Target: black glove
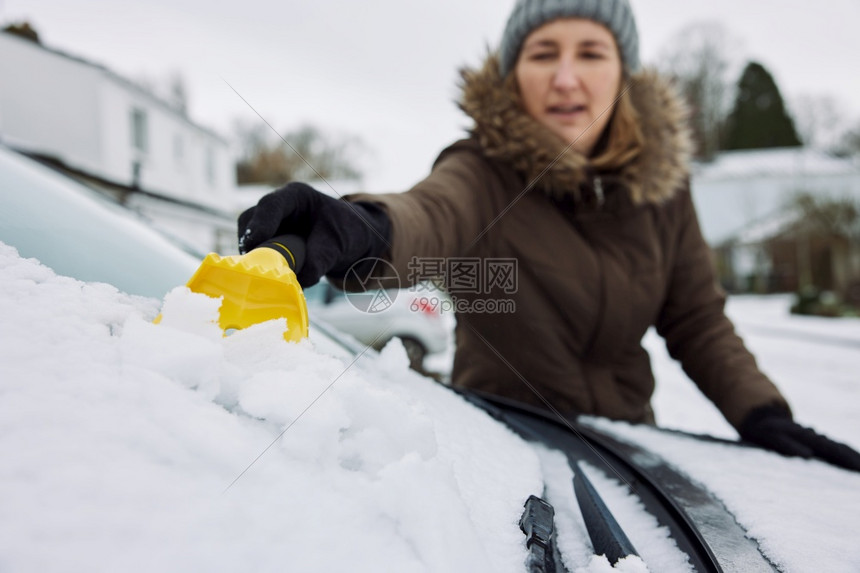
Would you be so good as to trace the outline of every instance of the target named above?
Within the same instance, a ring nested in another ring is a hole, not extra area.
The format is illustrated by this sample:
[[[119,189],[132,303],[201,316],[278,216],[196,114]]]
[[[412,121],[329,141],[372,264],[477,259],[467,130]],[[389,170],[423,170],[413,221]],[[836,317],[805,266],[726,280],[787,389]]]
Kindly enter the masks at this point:
[[[840,467],[860,472],[860,453],[845,444],[833,441],[809,428],[798,425],[792,419],[791,415],[785,408],[778,406],[764,406],[755,409],[749,414],[740,427],[739,434],[745,440],[787,456],[796,456],[806,458],[817,458]]]
[[[306,257],[304,265],[296,275],[303,288],[317,283],[324,274],[342,278],[356,262],[366,258],[379,258],[390,248],[391,226],[389,218],[381,208],[371,203],[361,202],[350,203],[330,197],[303,183],[293,182],[262,197],[257,205],[243,212],[238,219],[239,251],[244,254],[269,239],[284,234],[300,235],[306,239]],[[364,272],[369,273],[373,266],[373,260],[353,269],[360,274]]]

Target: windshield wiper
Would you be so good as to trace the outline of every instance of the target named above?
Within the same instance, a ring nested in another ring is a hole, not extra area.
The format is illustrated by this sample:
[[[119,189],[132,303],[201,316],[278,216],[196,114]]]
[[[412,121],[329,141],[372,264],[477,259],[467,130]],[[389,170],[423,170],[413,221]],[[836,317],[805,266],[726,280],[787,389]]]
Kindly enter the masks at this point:
[[[527,537],[526,544],[529,554],[526,563],[528,573],[568,573],[563,565],[556,541],[554,522],[554,510],[551,504],[531,494],[525,503],[525,508],[520,521],[520,527]]]
[[[581,468],[578,461],[570,460],[570,464],[574,472],[573,484],[574,490],[595,554],[606,556],[610,563],[614,566],[619,560],[632,555],[639,556],[627,536]]]
[[[522,436],[526,440],[544,444],[565,454],[573,469],[573,462],[585,461],[609,475],[617,477],[626,484],[658,522],[669,529],[671,537],[680,550],[687,554],[691,567],[700,572],[722,572],[742,566],[744,571],[770,573],[779,569],[763,555],[756,541],[752,539],[723,504],[702,485],[692,480],[654,453],[632,443],[623,442],[600,430],[572,420],[561,421],[550,413],[512,400],[458,388],[458,393]]]

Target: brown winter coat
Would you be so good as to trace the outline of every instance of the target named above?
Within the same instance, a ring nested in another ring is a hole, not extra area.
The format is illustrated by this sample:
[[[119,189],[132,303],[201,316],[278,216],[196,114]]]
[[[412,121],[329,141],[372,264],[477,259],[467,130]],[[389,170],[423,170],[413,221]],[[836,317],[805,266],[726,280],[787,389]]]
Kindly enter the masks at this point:
[[[431,258],[516,259],[516,292],[495,288],[489,293],[453,293],[460,301],[510,300],[516,308],[511,312],[478,312],[474,308],[457,314],[456,345],[452,384],[482,390],[545,407],[544,399],[560,412],[592,414],[636,422],[654,421],[649,402],[655,386],[648,355],[640,343],[647,329],[654,324],[688,375],[736,428],[753,407],[769,404],[787,405],[774,385],[763,375],[723,312],[725,298],[716,283],[709,251],[700,232],[687,181],[688,139],[681,106],[670,88],[651,73],[635,76],[630,93],[646,140],[645,152],[621,168],[595,174],[584,157],[564,148],[563,142],[525,114],[499,76],[494,58],[489,58],[483,69],[465,73],[461,107],[476,121],[472,136],[443,150],[429,176],[405,194],[355,195],[348,199],[380,203],[392,219],[392,248],[388,256],[404,284],[417,267],[409,265],[413,257]]]

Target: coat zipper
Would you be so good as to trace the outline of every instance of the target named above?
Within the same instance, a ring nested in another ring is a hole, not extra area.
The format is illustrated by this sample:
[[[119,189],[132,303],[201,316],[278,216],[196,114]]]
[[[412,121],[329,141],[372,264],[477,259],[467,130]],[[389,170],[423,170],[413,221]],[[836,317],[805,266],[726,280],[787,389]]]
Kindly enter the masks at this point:
[[[597,201],[597,207],[600,208],[603,206],[604,202],[604,190],[603,190],[601,177],[595,175],[594,180],[594,191]]]

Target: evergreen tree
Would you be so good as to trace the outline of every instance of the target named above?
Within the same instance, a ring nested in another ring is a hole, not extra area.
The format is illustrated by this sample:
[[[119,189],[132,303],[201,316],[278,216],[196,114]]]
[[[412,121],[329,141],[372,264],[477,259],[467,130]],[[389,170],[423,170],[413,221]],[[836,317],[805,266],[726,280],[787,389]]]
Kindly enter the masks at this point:
[[[723,149],[730,150],[801,146],[802,143],[796,131],[793,120],[788,114],[782,97],[771,75],[761,64],[750,62],[746,67],[739,82],[735,105],[727,120]]]

